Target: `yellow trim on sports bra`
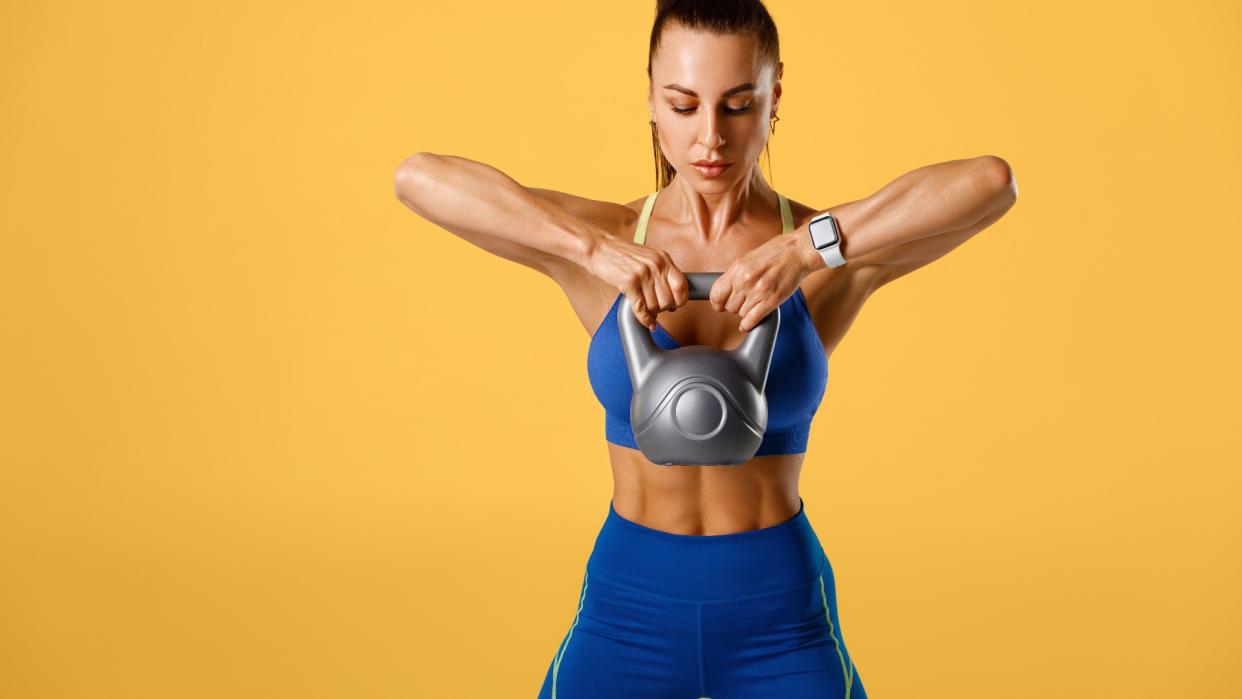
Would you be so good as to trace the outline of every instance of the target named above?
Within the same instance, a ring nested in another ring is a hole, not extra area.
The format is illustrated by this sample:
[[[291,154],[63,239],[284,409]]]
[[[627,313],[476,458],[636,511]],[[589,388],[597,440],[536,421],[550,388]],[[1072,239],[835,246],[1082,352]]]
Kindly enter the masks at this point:
[[[783,234],[791,232],[794,228],[791,210],[788,201],[783,195],[778,192],[778,197],[780,205],[783,228]]]
[[[659,191],[650,194],[646,201],[637,226],[634,238],[634,242],[641,245],[645,244],[645,239],[650,215],[655,203]]]
[[[646,234],[651,212],[654,206],[659,191],[655,191],[648,196],[641,214],[634,236],[634,242],[641,245],[645,244]],[[791,210],[787,199],[778,192],[778,197],[783,227],[783,234],[791,232],[794,228]]]

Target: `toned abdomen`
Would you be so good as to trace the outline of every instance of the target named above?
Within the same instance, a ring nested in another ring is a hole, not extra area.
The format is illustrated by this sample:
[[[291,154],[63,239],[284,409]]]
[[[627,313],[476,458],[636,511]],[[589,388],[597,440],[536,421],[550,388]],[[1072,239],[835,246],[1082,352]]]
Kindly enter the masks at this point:
[[[713,535],[733,533],[777,525],[795,515],[799,510],[798,480],[805,454],[759,456],[744,464],[715,466],[667,466],[650,463],[640,451],[607,442],[614,480],[613,507],[621,517],[656,530],[689,535]]]

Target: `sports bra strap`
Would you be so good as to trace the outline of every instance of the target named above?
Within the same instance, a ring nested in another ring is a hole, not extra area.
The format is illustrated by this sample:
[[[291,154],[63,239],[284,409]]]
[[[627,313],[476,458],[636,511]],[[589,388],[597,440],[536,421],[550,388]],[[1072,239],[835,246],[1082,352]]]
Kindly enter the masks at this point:
[[[634,238],[634,242],[641,245],[645,244],[645,239],[650,215],[655,203],[659,191],[650,194],[646,201],[637,226]]]
[[[645,244],[645,240],[649,221],[659,191],[655,191],[648,196],[635,231],[634,242],[641,245]],[[778,196],[783,228],[783,233],[789,233],[794,229],[792,215],[788,201],[784,196],[778,192]]]

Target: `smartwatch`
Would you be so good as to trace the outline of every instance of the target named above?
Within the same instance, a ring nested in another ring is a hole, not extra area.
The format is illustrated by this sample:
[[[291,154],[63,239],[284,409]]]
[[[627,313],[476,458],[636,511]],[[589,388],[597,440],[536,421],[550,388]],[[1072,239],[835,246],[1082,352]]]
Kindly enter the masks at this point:
[[[809,233],[813,246],[821,256],[829,268],[834,268],[847,263],[840,250],[842,239],[837,221],[830,213],[825,212],[814,217],[808,224]]]

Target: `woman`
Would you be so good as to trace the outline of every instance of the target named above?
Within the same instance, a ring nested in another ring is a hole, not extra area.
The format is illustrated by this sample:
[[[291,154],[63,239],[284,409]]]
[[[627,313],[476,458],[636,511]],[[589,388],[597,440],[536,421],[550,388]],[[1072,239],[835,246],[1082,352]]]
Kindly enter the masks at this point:
[[[831,566],[805,513],[797,485],[811,420],[825,391],[828,358],[869,295],[882,285],[941,256],[998,219],[1015,201],[1016,191],[1007,162],[991,155],[929,165],[901,176],[868,198],[820,210],[787,199],[770,188],[757,164],[777,121],[783,71],[774,24],[760,0],[662,0],[651,32],[648,97],[657,170],[656,192],[623,205],[522,186],[490,166],[457,157],[420,153],[401,163],[395,178],[397,195],[413,211],[484,249],[547,274],[559,283],[589,334],[588,377],[605,410],[606,438],[615,491],[589,560],[568,629],[550,661],[540,698],[867,697],[842,634]],[[619,339],[617,313],[633,312],[663,349],[700,343],[729,350],[778,305],[781,320],[765,389],[770,421],[755,458],[735,466],[659,466],[638,451],[627,415],[632,389]],[[815,248],[806,224],[828,210],[837,220],[845,264]],[[683,271],[721,271],[707,306],[688,304],[688,286]],[[657,313],[682,309],[657,323]]]

